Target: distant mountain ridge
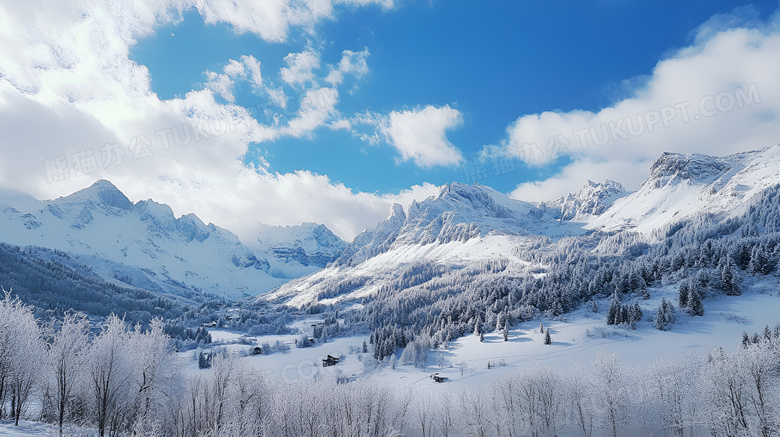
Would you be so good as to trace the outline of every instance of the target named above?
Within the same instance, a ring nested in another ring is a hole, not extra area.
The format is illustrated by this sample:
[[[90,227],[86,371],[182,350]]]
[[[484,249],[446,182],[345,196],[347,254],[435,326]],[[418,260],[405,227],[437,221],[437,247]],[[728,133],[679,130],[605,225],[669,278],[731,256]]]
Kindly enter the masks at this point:
[[[637,192],[629,193],[616,181],[597,183],[590,181],[578,192],[552,201],[536,204],[516,200],[485,186],[453,183],[442,186],[438,195],[419,202],[413,202],[406,212],[399,204],[392,207],[386,220],[357,236],[334,263],[319,272],[286,283],[263,298],[303,306],[316,302],[324,303],[355,302],[374,295],[416,266],[427,265],[423,270],[449,272],[480,263],[493,261],[523,266],[525,262],[517,254],[546,241],[598,232],[605,235],[625,231],[637,232],[649,236],[653,231],[703,213],[734,214],[744,211],[753,196],[780,183],[780,145],[766,149],[722,157],[665,153],[652,165],[649,177]]]
[[[615,201],[612,207],[600,215],[588,221],[587,228],[611,232],[628,229],[646,234],[674,222],[690,218],[704,212],[723,214],[737,214],[743,212],[752,198],[766,189],[780,183],[780,145],[759,150],[720,157],[697,154],[664,153],[651,167],[649,178],[642,184],[639,190]]]
[[[345,243],[323,225],[311,223],[285,227],[261,226],[254,240],[242,242],[230,231],[203,222],[193,213],[176,218],[169,206],[149,200],[133,203],[109,181],[100,181],[72,195],[48,201],[39,201],[17,193],[0,192],[0,241],[19,246],[34,245],[68,252],[107,280],[160,291],[193,290],[234,298],[272,292],[265,298],[298,306],[319,302],[328,303],[357,301],[375,294],[409,270],[425,264],[424,271],[453,271],[484,262],[499,262],[523,267],[522,251],[570,236],[611,234],[628,231],[649,237],[656,230],[704,213],[725,215],[742,213],[754,196],[780,183],[780,146],[722,157],[693,154],[664,153],[651,167],[648,178],[636,192],[629,193],[616,181],[588,182],[581,190],[553,201],[534,203],[517,200],[484,185],[452,183],[441,186],[438,194],[419,202],[413,201],[407,209],[393,204],[386,219]]]
[[[542,202],[541,207],[549,209],[553,212],[553,216],[559,220],[582,221],[587,221],[593,216],[598,216],[604,212],[618,199],[628,194],[621,184],[612,180],[608,180],[603,183],[597,183],[590,180],[578,193],[569,194],[554,201],[546,202]]]
[[[193,213],[176,218],[170,206],[149,200],[133,203],[109,181],[99,180],[89,187],[67,196],[48,201],[39,201],[20,195],[0,195],[0,241],[21,246],[33,245],[66,251],[74,254],[108,279],[160,284],[182,283],[212,294],[230,297],[261,294],[283,283],[291,278],[314,272],[332,261],[346,244],[322,225],[307,224],[278,229],[279,236],[269,245],[259,241],[251,247],[243,244],[236,235],[213,224],[206,225]],[[273,234],[273,227],[266,227],[265,234]]]

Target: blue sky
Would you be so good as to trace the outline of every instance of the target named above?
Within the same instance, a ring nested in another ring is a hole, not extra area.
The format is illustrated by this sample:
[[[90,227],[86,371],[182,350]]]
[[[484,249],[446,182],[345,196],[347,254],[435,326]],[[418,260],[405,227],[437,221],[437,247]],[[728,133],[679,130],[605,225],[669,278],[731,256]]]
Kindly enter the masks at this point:
[[[133,201],[150,199],[170,205],[176,215],[194,213],[251,241],[265,224],[282,226],[322,222],[346,241],[382,220],[395,202],[405,207],[438,193],[441,185],[450,182],[480,182],[520,200],[540,202],[578,191],[589,180],[616,180],[632,191],[640,186],[653,162],[664,152],[724,155],[767,147],[780,142],[780,20],[777,1],[616,1],[211,0],[61,0],[43,9],[36,2],[0,1],[0,188],[21,191],[41,199],[67,195],[100,179],[110,180]]]
[[[670,53],[693,42],[698,27],[714,15],[729,13],[745,5],[751,9],[739,12],[765,20],[775,11],[775,2],[713,1],[680,2],[620,1],[582,2],[405,2],[390,12],[377,7],[339,12],[338,19],[317,24],[316,35],[297,33],[284,42],[268,42],[253,34],[237,34],[230,24],[206,24],[196,11],[185,12],[182,22],[162,27],[132,47],[132,59],[150,69],[153,90],[164,100],[203,87],[205,70],[219,71],[228,60],[251,54],[262,63],[263,77],[281,84],[278,75],[286,55],[313,47],[321,54],[322,66],[339,62],[342,50],[369,50],[367,76],[340,86],[340,112],[346,116],[365,111],[383,113],[428,105],[449,105],[462,113],[463,123],[447,132],[447,137],[466,159],[474,159],[485,145],[498,144],[506,137],[505,128],[519,116],[547,111],[599,110],[631,94],[651,73],[655,65]],[[422,168],[411,161],[397,162],[398,152],[384,144],[371,145],[348,132],[321,127],[303,138],[283,138],[252,146],[245,160],[257,163],[257,156],[264,156],[270,171],[284,173],[305,169],[324,175],[359,191],[396,193],[415,184],[429,182],[438,185],[453,181],[473,182],[461,164]],[[488,177],[477,181],[509,193],[521,182],[542,180],[559,171],[569,160],[562,158],[541,167],[527,167],[498,176],[488,163]],[[266,94],[237,83],[235,93],[237,105],[267,107],[278,114],[283,110],[271,103]],[[264,114],[257,114],[258,122],[267,123]],[[287,87],[292,96],[301,90]]]

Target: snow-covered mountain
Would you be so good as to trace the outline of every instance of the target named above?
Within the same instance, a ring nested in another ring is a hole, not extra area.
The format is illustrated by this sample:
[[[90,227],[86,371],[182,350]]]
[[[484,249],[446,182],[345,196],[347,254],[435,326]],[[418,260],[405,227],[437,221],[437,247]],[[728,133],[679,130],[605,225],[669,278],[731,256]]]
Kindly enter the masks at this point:
[[[571,194],[554,201],[537,204],[515,200],[486,186],[454,183],[443,186],[438,195],[419,203],[414,202],[406,212],[399,204],[393,207],[385,221],[357,236],[334,263],[319,272],[287,283],[270,293],[267,298],[299,306],[314,302],[331,303],[355,301],[371,296],[397,278],[415,270],[415,265],[427,264],[423,270],[451,272],[479,262],[503,260],[520,269],[526,264],[518,254],[546,238],[556,240],[569,235],[581,235],[595,230],[610,234],[626,230],[646,233],[702,213],[738,214],[744,211],[752,197],[766,188],[780,184],[780,145],[759,151],[748,152],[721,158],[702,155],[663,154],[651,168],[650,176],[637,192],[629,193],[617,182],[589,183],[576,194]]]
[[[539,206],[550,210],[555,218],[562,220],[575,221],[579,222],[584,221],[588,221],[594,217],[603,214],[618,199],[628,194],[621,184],[612,180],[608,180],[603,183],[599,183],[590,181],[577,193],[573,193],[550,202],[544,202]]]
[[[251,247],[243,244],[233,233],[212,224],[205,225],[194,213],[176,218],[169,206],[149,200],[133,203],[110,182],[102,180],[69,196],[43,202],[17,193],[0,193],[0,241],[21,246],[33,245],[71,252],[106,278],[140,286],[155,284],[174,284],[229,297],[259,294],[279,285],[291,278],[314,272],[336,257],[345,244],[325,227],[312,224],[283,228],[265,227],[257,243]]]
[[[450,270],[457,270],[472,263],[500,258],[513,259],[521,263],[514,254],[514,249],[539,235],[545,235],[554,238],[585,233],[582,224],[557,220],[554,213],[538,205],[513,199],[491,188],[476,184],[471,186],[459,183],[443,185],[438,194],[420,202],[413,202],[406,212],[399,204],[392,207],[386,220],[358,235],[344,250],[341,256],[330,266],[312,275],[289,282],[268,295],[264,299],[287,301],[292,305],[304,305],[318,300],[326,303],[355,300],[372,295],[381,287],[415,265],[428,263]]]
[[[307,222],[300,225],[279,227],[279,226],[261,225],[255,240],[247,243],[250,248],[272,256],[271,269],[275,276],[283,278],[296,278],[310,273],[314,270],[324,267],[341,255],[345,247],[346,243],[330,231],[325,225]]]
[[[651,167],[650,176],[642,185],[638,191],[615,201],[613,205],[601,215],[588,220],[587,228],[613,232],[618,230],[631,229],[638,232],[648,233],[674,222],[690,218],[701,213],[726,214],[741,214],[752,198],[767,188],[780,183],[780,145],[769,148],[722,157],[715,157],[699,154],[687,154],[665,153]]]

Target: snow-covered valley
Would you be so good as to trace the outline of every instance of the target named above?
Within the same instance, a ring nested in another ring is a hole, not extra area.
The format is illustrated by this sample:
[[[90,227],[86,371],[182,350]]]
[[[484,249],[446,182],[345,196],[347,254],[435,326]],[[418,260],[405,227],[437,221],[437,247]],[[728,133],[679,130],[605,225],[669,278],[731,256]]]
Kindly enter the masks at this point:
[[[28,307],[8,294],[0,309],[24,329],[9,349],[27,364],[46,340],[56,345],[65,340],[37,325],[36,315],[75,325],[70,336],[89,353],[73,351],[74,367],[82,366],[82,377],[74,376],[74,401],[87,402],[89,379],[106,377],[99,370],[108,364],[120,366],[126,378],[115,389],[128,399],[117,404],[117,414],[131,416],[138,433],[173,433],[146,404],[175,416],[182,433],[198,433],[214,425],[229,435],[246,431],[276,436],[289,426],[293,435],[321,435],[312,426],[332,434],[480,435],[610,435],[617,430],[643,435],[660,428],[729,434],[736,428],[748,433],[776,423],[766,418],[780,403],[740,406],[745,421],[732,424],[733,404],[718,390],[732,368],[744,363],[738,382],[741,396],[753,399],[757,390],[780,401],[771,368],[758,386],[751,383],[751,368],[779,362],[774,328],[780,320],[780,184],[780,146],[722,158],[666,154],[659,158],[640,190],[629,194],[617,182],[590,183],[578,192],[547,203],[521,202],[483,185],[447,184],[435,195],[406,209],[395,204],[386,219],[346,244],[321,225],[266,229],[246,244],[228,231],[189,216],[175,218],[168,207],[147,200],[133,204],[109,182],[101,182],[65,198],[42,202],[5,194],[2,258],[14,269],[40,279],[21,281],[10,272],[0,272],[24,287],[24,297],[45,296],[55,278],[68,278],[97,296],[106,288],[129,309],[136,296],[144,305],[130,317],[136,327],[102,313],[82,320],[53,308]],[[28,417],[50,418],[57,406],[30,390]],[[225,423],[218,424],[209,414],[217,397],[229,408]],[[44,430],[32,422],[19,429],[2,422],[0,430],[21,434]],[[689,379],[674,390],[690,390],[671,400],[665,394],[680,377]],[[343,405],[327,396],[331,391],[345,398]],[[324,405],[315,415],[306,400]],[[356,417],[343,416],[354,409],[369,408]],[[158,377],[145,393],[149,371]],[[50,249],[13,247],[34,244]],[[184,403],[165,401],[173,394]],[[171,318],[153,322],[153,314]]]

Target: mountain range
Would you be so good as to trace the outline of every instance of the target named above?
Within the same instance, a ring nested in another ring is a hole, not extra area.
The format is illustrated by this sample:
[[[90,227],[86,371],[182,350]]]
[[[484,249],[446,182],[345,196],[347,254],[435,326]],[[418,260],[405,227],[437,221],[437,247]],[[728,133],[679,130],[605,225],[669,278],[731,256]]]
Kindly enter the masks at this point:
[[[538,244],[540,239],[554,241],[570,236],[590,234],[608,236],[623,232],[651,242],[656,237],[654,231],[700,215],[734,216],[745,212],[754,196],[780,183],[780,145],[765,149],[722,157],[693,154],[664,153],[652,166],[649,177],[636,192],[627,192],[618,182],[608,181],[601,183],[589,182],[580,191],[555,200],[536,204],[513,199],[486,186],[453,183],[443,186],[437,196],[412,204],[407,213],[398,205],[394,206],[385,221],[357,236],[331,265],[311,275],[288,282],[261,298],[305,307],[315,302],[324,303],[357,302],[372,296],[419,263],[433,263],[448,272],[492,260],[508,260],[518,267],[527,265],[520,253]]]
[[[107,279],[129,285],[172,292],[182,288],[189,288],[211,294],[235,298],[263,293],[293,278],[319,270],[341,253],[346,244],[322,225],[307,223],[298,226],[278,227],[266,226],[250,244],[243,244],[234,233],[211,224],[205,224],[193,213],[176,218],[169,206],[149,200],[133,203],[109,181],[101,180],[88,187],[69,196],[47,201],[41,201],[16,193],[0,193],[0,241],[19,246],[31,245],[66,251]]]
[[[262,295],[261,299],[301,306],[316,303],[356,302],[368,298],[416,264],[428,263],[444,270],[456,270],[473,264],[495,260],[511,260],[523,265],[517,253],[542,238],[556,241],[570,236],[630,232],[652,239],[655,230],[703,214],[730,215],[744,210],[754,196],[780,183],[780,146],[723,157],[715,157],[699,154],[663,154],[651,167],[649,177],[636,192],[628,192],[616,181],[588,182],[581,190],[553,201],[534,203],[514,199],[485,185],[453,183],[442,186],[438,194],[406,208],[394,204],[385,220],[346,243],[322,225],[312,223],[283,227],[263,225],[253,240],[243,242],[234,234],[213,224],[205,224],[192,213],[177,218],[169,206],[149,200],[132,202],[110,182],[102,180],[67,197],[42,201],[18,193],[0,192],[0,241],[19,246],[38,246],[68,252],[109,282],[175,293],[183,289],[234,298]]]

